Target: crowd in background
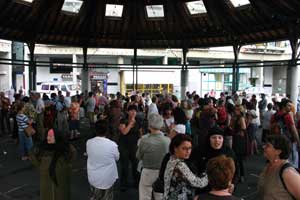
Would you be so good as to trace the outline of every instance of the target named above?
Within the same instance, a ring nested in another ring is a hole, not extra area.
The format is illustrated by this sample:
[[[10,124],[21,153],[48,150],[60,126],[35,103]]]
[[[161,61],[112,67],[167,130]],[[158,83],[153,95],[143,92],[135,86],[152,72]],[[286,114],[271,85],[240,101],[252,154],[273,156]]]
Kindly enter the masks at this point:
[[[245,171],[244,160],[248,157],[263,151],[268,163],[262,174],[258,185],[260,194],[262,199],[300,199],[300,189],[294,186],[300,183],[300,177],[295,169],[299,167],[299,139],[300,121],[294,104],[287,97],[279,101],[274,97],[270,103],[264,94],[260,94],[259,100],[254,94],[249,100],[246,93],[230,95],[224,91],[217,99],[214,93],[209,93],[202,97],[195,93],[186,92],[186,98],[180,101],[175,95],[163,94],[150,95],[146,93],[141,94],[137,92],[129,96],[118,93],[108,97],[100,93],[88,92],[71,97],[68,92],[65,96],[60,92],[49,95],[31,92],[29,96],[15,94],[13,101],[5,97],[4,93],[0,93],[0,107],[1,135],[11,133],[19,147],[20,157],[24,161],[29,159],[41,171],[41,199],[70,199],[70,187],[71,165],[77,150],[68,142],[81,137],[81,123],[84,119],[88,121],[89,127],[95,131],[95,136],[87,141],[86,146],[88,180],[91,188],[91,200],[104,199],[113,199],[113,186],[118,182],[120,190],[124,191],[131,187],[136,187],[139,191],[139,199],[170,199],[187,200],[196,198],[203,199],[240,199],[233,196],[234,186],[238,188],[238,182],[245,182]],[[27,134],[29,125],[37,132],[33,136]],[[262,129],[262,138],[258,138],[258,130]]]

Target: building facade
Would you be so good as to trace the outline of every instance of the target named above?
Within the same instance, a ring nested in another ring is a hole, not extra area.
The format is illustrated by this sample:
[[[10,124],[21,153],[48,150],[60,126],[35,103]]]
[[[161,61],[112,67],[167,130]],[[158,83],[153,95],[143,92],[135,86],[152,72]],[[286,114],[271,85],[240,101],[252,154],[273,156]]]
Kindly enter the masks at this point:
[[[133,55],[133,50],[129,49],[88,49],[87,62],[89,63],[88,78],[88,86],[89,90],[99,89],[101,91],[108,94],[120,91],[124,94],[126,92],[131,92],[133,88],[133,80],[138,82],[137,88],[140,92],[159,93],[166,91],[180,96],[180,79],[181,73],[180,66],[182,63],[182,51],[179,49],[153,49],[149,50],[137,49],[138,78],[132,71]],[[195,91],[202,96],[213,89],[218,93],[222,91],[230,91],[232,82],[232,64],[234,57],[231,47],[221,47],[219,48],[195,49],[189,49],[187,56],[187,64],[190,66],[188,78],[187,90],[191,91]],[[38,67],[36,77],[37,89],[42,82],[71,81],[80,87],[82,76],[82,67],[73,63],[83,63],[82,48],[77,48],[42,45],[36,45],[35,50],[35,62],[44,64]],[[285,93],[286,75],[286,66],[264,68],[263,66],[249,64],[248,67],[239,69],[239,89],[241,90],[250,86],[263,87],[271,87],[273,93]],[[291,54],[288,47],[278,47],[278,45],[271,43],[267,45],[255,45],[242,47],[239,57],[239,62],[279,60],[290,60]],[[24,91],[28,91],[28,66],[24,67],[23,73],[19,73],[13,77],[12,74],[13,66],[10,64],[0,64],[0,91],[7,91],[13,87],[17,90],[21,87]],[[0,59],[8,59],[12,58],[12,47],[11,42],[0,40]],[[29,61],[29,51],[25,44],[24,59]],[[177,65],[177,69],[170,67],[162,65]]]

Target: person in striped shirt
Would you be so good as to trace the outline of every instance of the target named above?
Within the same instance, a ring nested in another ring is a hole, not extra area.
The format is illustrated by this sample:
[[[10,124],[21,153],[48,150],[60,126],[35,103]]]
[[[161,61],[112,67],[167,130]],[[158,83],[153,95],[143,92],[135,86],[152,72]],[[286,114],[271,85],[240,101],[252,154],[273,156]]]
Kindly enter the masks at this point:
[[[24,113],[24,105],[25,104],[21,103],[17,106],[17,111],[16,120],[18,125],[18,129],[19,145],[21,157],[22,160],[28,160],[28,153],[30,149],[31,149],[33,145],[32,138],[26,136],[24,131],[32,122]]]

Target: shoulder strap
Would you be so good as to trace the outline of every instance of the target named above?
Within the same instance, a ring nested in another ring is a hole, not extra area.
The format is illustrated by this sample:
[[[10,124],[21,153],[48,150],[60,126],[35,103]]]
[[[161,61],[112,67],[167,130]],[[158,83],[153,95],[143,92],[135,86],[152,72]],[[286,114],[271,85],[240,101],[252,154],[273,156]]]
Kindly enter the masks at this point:
[[[280,169],[279,176],[280,174],[280,179],[282,183],[284,188],[293,198],[294,200],[295,198],[293,196],[288,190],[284,181],[283,177],[283,173],[285,169],[290,167],[294,168],[297,172],[299,172],[296,168],[295,169],[291,163],[288,162],[284,164]]]

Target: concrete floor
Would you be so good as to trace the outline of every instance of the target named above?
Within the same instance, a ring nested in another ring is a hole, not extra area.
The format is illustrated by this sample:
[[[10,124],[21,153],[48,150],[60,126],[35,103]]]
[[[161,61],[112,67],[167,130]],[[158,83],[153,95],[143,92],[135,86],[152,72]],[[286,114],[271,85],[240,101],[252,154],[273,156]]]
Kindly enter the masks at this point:
[[[8,135],[0,137],[0,153],[4,149],[7,153],[3,161],[3,155],[0,161],[0,200],[39,200],[39,179],[38,174],[29,161],[21,161],[18,156],[17,152],[17,148],[12,139]],[[89,187],[86,170],[86,157],[82,154],[85,150],[85,143],[88,138],[91,137],[91,131],[89,131],[85,124],[82,124],[82,129],[87,131],[82,131],[82,137],[76,141],[72,142],[76,148],[78,153],[77,158],[74,163],[72,173],[72,184],[71,188],[72,192],[72,199],[77,200],[87,200],[89,196]],[[236,185],[235,195],[246,200],[257,200],[256,185],[258,176],[263,167],[265,162],[262,155],[256,155],[249,158],[245,161],[246,171],[246,180],[244,183]],[[125,192],[122,192],[116,189],[114,199],[119,200],[138,200],[138,190],[135,188],[131,188]]]

